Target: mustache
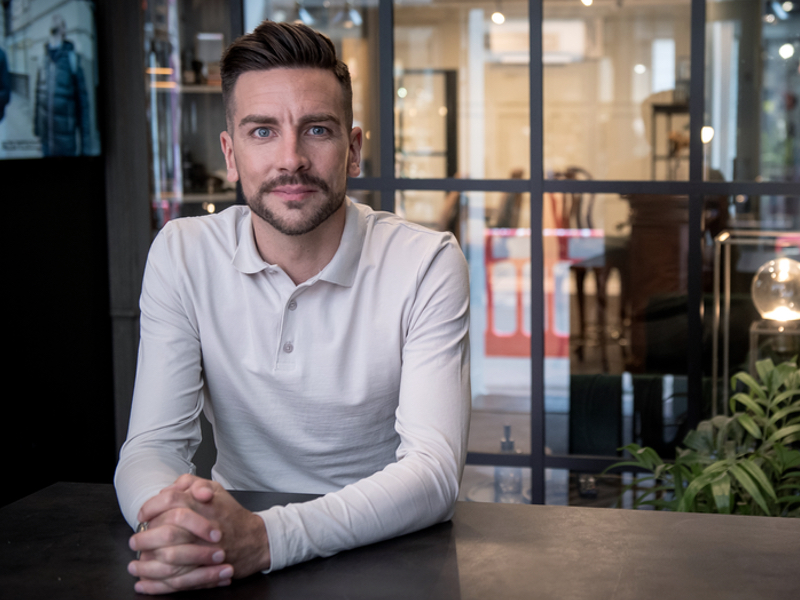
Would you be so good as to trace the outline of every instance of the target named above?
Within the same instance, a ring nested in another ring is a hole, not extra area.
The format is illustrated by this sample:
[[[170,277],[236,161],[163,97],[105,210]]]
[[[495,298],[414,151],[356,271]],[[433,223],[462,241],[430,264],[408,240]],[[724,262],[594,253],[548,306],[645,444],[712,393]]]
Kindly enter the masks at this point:
[[[260,185],[259,192],[261,195],[268,194],[278,187],[290,185],[303,185],[317,187],[322,193],[330,194],[330,189],[328,185],[324,180],[307,173],[299,173],[292,175],[285,174],[265,182]]]

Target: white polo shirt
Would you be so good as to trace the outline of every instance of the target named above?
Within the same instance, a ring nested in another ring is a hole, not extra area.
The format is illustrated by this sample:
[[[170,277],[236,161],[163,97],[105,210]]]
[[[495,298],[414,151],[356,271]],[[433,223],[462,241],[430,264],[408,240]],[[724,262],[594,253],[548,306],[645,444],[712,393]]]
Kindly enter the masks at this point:
[[[263,262],[256,248],[249,209],[235,206],[213,216],[173,220],[159,233],[149,253],[141,299],[141,340],[128,438],[121,451],[115,482],[122,512],[133,527],[141,504],[194,467],[190,461],[200,440],[199,413],[204,410],[213,426],[218,455],[211,475],[227,489],[318,493],[328,495],[309,503],[272,508],[262,513],[269,535],[273,570],[317,556],[323,556],[429,526],[451,516],[465,457],[470,409],[467,265],[452,235],[434,232],[346,199],[346,225],[335,257],[316,277],[296,286],[280,267]]]

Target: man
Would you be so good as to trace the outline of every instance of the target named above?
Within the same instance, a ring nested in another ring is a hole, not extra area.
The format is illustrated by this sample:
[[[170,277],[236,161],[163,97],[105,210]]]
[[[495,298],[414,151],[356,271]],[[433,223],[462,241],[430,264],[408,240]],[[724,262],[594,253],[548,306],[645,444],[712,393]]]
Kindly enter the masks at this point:
[[[248,207],[233,207],[215,216],[173,221],[156,237],[148,259],[141,300],[141,345],[128,439],[122,449],[115,482],[122,511],[133,528],[145,522],[147,528],[131,537],[131,548],[142,553],[130,566],[138,592],[156,593],[229,584],[232,577],[243,577],[417,530],[451,517],[465,457],[470,404],[468,341],[468,284],[465,260],[451,235],[436,233],[354,203],[345,196],[347,177],[360,174],[361,129],[352,127],[352,94],[347,66],[337,60],[332,42],[303,25],[266,22],[227,49],[221,64],[228,130],[220,135],[230,181],[240,181]],[[315,501],[251,513],[239,505],[224,489],[289,491],[326,494]],[[218,452],[212,482],[193,477],[190,460],[201,436],[197,418],[203,409],[211,421]]]
[[[72,156],[89,154],[91,150],[91,137],[89,99],[83,70],[72,42],[66,39],[66,24],[62,16],[55,14],[52,19],[52,25],[48,42],[45,46],[44,63],[38,73],[35,98],[34,123],[34,134],[41,139],[43,156]]]

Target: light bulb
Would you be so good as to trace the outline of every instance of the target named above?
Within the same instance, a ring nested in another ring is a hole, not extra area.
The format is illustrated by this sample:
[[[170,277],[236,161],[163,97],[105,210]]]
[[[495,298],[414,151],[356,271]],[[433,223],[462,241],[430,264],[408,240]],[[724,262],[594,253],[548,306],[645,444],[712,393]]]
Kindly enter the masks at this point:
[[[779,54],[782,58],[787,59],[791,58],[794,54],[794,47],[791,43],[786,43],[779,48]]]
[[[706,144],[713,140],[714,135],[714,131],[713,127],[709,126],[703,126],[701,130],[701,140],[703,144]]]
[[[780,321],[800,320],[800,263],[790,258],[782,257],[767,262],[760,268],[753,279],[751,290],[754,305],[764,319]]]
[[[504,23],[505,21],[505,16],[500,12],[498,11],[492,14],[491,18],[494,23],[499,25]]]

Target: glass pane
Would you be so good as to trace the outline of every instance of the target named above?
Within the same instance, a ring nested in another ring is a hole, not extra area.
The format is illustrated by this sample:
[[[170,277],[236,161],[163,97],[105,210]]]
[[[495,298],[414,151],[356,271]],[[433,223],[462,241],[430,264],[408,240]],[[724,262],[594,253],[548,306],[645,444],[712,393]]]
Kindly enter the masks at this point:
[[[529,58],[528,1],[454,3],[448,0],[431,0],[422,4],[417,0],[395,0],[394,23],[396,171],[399,177],[418,178],[466,177],[474,179],[492,178],[509,179],[516,170],[527,171],[530,153],[529,96]],[[492,15],[502,9],[503,21]]]
[[[687,366],[688,198],[678,196],[563,194],[554,193],[544,196],[543,213],[544,224],[545,382],[545,442],[548,454],[569,455],[619,456],[618,448],[632,442],[653,447],[664,456],[674,456],[674,444],[682,440],[687,404]]]
[[[706,198],[704,214],[703,262],[704,320],[704,391],[706,399],[703,417],[728,413],[729,384],[730,376],[739,371],[747,371],[756,376],[755,361],[770,357],[776,364],[800,355],[800,281],[783,280],[780,271],[793,265],[780,259],[795,260],[795,269],[800,270],[800,219],[800,197],[775,197],[718,196]],[[778,260],[776,276],[765,289],[769,292],[766,299],[754,296],[754,277],[773,260]]]
[[[648,474],[635,474],[627,472],[604,475],[591,475],[560,469],[545,469],[545,504],[569,506],[579,506],[603,508],[619,507],[624,508],[632,508],[634,495],[641,497],[646,489],[653,486],[653,480],[647,480]],[[637,485],[631,490],[623,491],[625,487],[638,480]],[[652,506],[641,506],[640,510],[653,510]]]
[[[326,2],[314,0],[243,0],[245,31],[251,32],[264,18],[279,22],[301,21],[330,38],[336,47],[337,54],[348,66],[352,79],[354,125],[363,129],[363,139],[361,169],[363,178],[379,176],[379,162],[380,133],[379,129],[378,30],[378,11],[377,2],[366,0],[356,0],[345,2]]]
[[[149,138],[151,161],[151,203],[154,229],[160,229],[170,219],[181,216],[196,216],[217,212],[235,203],[236,199],[235,185],[227,181],[224,157],[220,148],[219,135],[226,125],[221,93],[219,62],[223,50],[232,40],[229,5],[221,0],[205,2],[200,8],[190,0],[174,2],[146,3],[145,8],[145,78],[148,101]]]
[[[579,168],[588,178],[610,180],[688,180],[689,119],[688,108],[690,37],[691,25],[690,2],[683,0],[656,0],[645,2],[596,2],[589,6],[577,1],[545,0],[543,6],[544,169],[547,178],[569,178],[570,169]]]
[[[467,465],[464,470],[458,499],[463,501],[482,502],[521,503],[527,504],[531,502],[531,468],[523,468],[484,466]]]
[[[530,453],[530,346],[531,342],[530,317],[530,237],[529,220],[530,200],[528,194],[514,194],[471,192],[403,191],[396,194],[396,211],[408,219],[442,231],[449,230],[456,235],[468,261],[470,270],[471,332],[471,368],[473,407],[469,444],[469,452],[492,453]],[[506,426],[510,427],[508,439],[513,439],[513,444],[502,444]]]
[[[706,94],[705,101],[707,136],[714,135],[705,146],[705,178],[710,180],[800,181],[800,108],[800,2],[763,2],[759,0],[746,0],[735,2],[714,0],[707,3],[706,46]]]

